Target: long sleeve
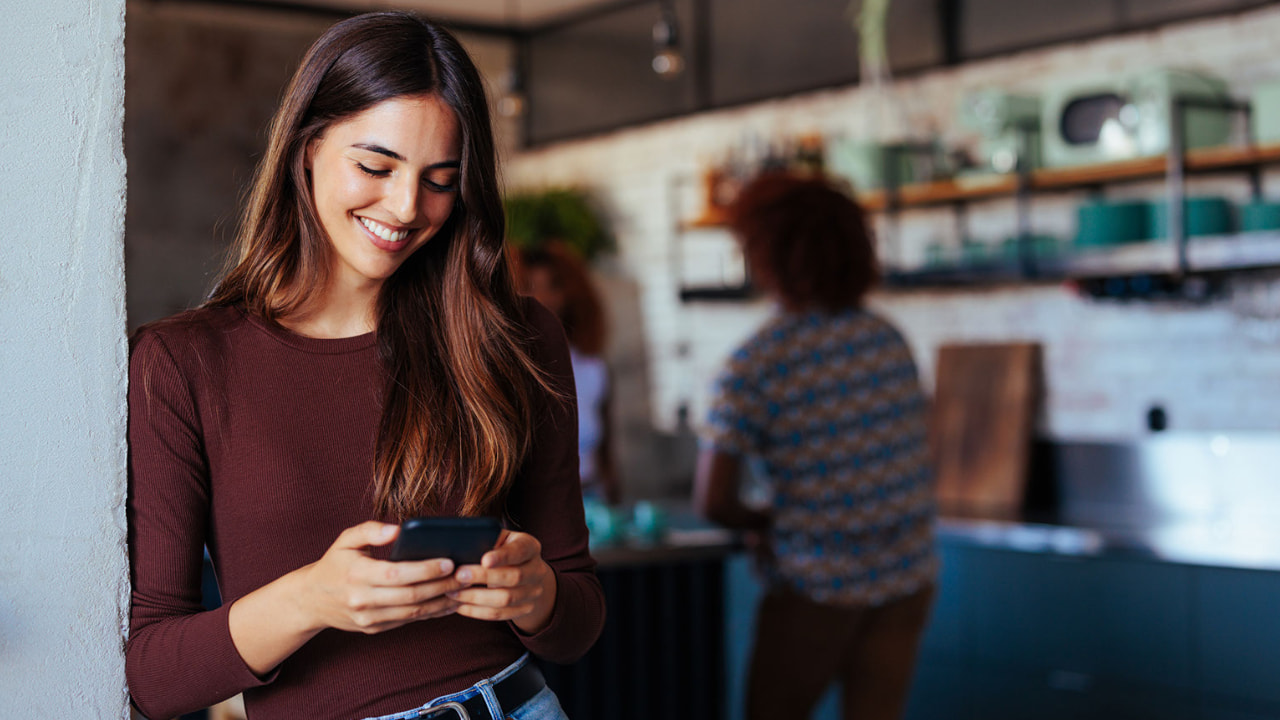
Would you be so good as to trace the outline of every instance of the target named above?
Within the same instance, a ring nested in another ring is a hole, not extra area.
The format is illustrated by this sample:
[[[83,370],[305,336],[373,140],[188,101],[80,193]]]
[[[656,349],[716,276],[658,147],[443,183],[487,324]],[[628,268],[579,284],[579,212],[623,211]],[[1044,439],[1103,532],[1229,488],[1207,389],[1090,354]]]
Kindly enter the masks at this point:
[[[589,553],[578,469],[577,419],[572,368],[567,343],[557,318],[539,304],[529,300],[528,315],[537,334],[533,357],[550,376],[561,397],[550,399],[544,411],[537,418],[531,455],[526,461],[526,469],[509,498],[508,509],[517,529],[533,534],[542,543],[543,557],[557,575],[557,597],[549,625],[534,635],[525,635],[512,626],[521,642],[532,653],[553,662],[570,663],[583,656],[597,639],[604,625],[605,607],[602,587],[595,573],[595,562]]]
[[[242,660],[230,637],[227,607],[205,612],[201,604],[200,584],[209,513],[209,476],[196,402],[188,382],[158,333],[144,329],[135,337],[130,360],[129,409],[129,539],[132,594],[129,637],[126,650],[127,680],[134,702],[146,716],[159,720],[211,705],[244,690],[270,681],[255,676]]]

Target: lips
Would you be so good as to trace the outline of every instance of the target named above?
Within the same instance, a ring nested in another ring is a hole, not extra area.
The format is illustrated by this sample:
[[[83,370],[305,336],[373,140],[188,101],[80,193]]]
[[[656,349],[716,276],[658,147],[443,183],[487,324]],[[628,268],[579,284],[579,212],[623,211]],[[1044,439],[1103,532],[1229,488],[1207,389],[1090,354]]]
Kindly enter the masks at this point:
[[[379,222],[370,218],[356,216],[359,222],[367,232],[373,244],[381,249],[391,251],[399,250],[407,246],[409,238],[413,231],[409,228],[396,228]]]

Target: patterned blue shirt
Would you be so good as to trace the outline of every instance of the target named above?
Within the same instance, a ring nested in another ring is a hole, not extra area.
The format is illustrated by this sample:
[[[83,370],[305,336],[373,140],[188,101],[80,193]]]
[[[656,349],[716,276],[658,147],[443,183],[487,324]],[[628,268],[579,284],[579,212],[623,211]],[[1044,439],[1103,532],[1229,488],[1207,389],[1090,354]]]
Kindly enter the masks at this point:
[[[732,355],[718,381],[709,420],[710,441],[717,451],[760,458],[773,493],[773,545],[777,563],[770,571],[770,582],[787,585],[819,602],[853,605],[878,605],[911,594],[934,579],[937,565],[933,544],[933,479],[927,442],[927,406],[908,345],[890,324],[863,309],[838,313],[781,314],[773,318]]]

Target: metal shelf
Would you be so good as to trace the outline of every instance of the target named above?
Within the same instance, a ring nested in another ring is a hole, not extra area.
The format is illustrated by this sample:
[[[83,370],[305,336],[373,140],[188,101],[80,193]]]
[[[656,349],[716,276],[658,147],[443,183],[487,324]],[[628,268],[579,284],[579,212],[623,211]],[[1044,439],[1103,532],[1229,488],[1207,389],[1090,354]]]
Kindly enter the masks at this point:
[[[1179,268],[1169,240],[1165,239],[1109,247],[1078,250],[1072,254],[1038,259],[1033,264],[1034,273],[1028,275],[1021,263],[1010,261],[992,262],[950,267],[939,267],[885,272],[885,288],[902,289],[929,287],[958,287],[1072,280],[1104,277],[1177,274]],[[1187,273],[1212,273],[1280,267],[1280,230],[1190,238],[1187,244]]]

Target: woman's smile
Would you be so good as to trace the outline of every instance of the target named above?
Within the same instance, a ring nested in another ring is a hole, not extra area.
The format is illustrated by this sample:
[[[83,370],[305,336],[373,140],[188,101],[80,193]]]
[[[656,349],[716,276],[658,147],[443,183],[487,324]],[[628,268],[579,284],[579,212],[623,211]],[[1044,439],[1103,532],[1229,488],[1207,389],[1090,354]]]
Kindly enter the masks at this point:
[[[409,228],[401,228],[389,225],[367,217],[356,216],[359,222],[369,234],[374,245],[384,250],[395,252],[402,250],[408,245],[408,240],[414,229]]]
[[[393,97],[332,126],[309,148],[308,157],[314,202],[321,225],[329,240],[332,290],[378,287],[445,225],[453,211],[460,180],[461,135],[454,111],[434,95]]]

